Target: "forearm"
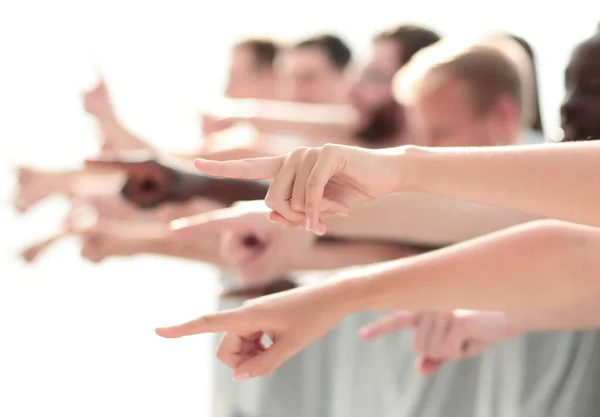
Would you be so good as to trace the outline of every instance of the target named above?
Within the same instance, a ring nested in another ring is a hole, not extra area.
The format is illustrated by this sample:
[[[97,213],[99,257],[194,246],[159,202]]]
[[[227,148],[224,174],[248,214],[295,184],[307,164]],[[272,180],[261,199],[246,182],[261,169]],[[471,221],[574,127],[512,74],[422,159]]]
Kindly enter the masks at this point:
[[[359,239],[377,239],[391,241],[410,242],[414,244],[438,247],[456,243],[477,237],[536,219],[536,216],[509,210],[415,192],[409,192],[389,195],[353,209],[348,217],[332,216],[326,219],[327,235]]]
[[[322,241],[315,244],[309,254],[295,261],[291,266],[290,270],[304,271],[311,270],[324,270],[340,268],[357,265],[364,265],[378,262],[382,262],[414,255],[422,252],[417,248],[387,243],[371,242],[327,242]]]
[[[154,236],[143,239],[139,237],[135,243],[138,253],[145,253],[163,255],[176,258],[192,260],[220,265],[224,264],[219,253],[218,237],[214,236],[204,236],[200,239],[196,239],[193,243],[187,242],[183,244],[175,239],[171,236]]]
[[[585,300],[578,304],[566,306],[562,308],[538,311],[517,311],[506,313],[509,328],[516,333],[520,333],[530,331],[555,331],[579,329],[583,330],[600,328],[600,303],[597,297],[593,296],[590,300]]]
[[[280,101],[261,101],[250,100],[239,102],[233,106],[228,117],[232,122],[250,122],[258,131],[272,133],[287,133],[310,137],[316,135],[323,137],[328,135],[341,136],[350,136],[354,130],[355,122],[355,116],[350,106],[293,103]]]
[[[414,310],[447,311],[458,309],[514,311],[558,308],[575,304],[600,292],[600,281],[597,277],[597,271],[600,261],[597,254],[600,249],[600,232],[594,228],[564,223],[543,221],[517,227],[436,251],[396,261],[376,265],[355,271],[353,276],[337,281],[340,291],[350,291],[354,300],[354,308],[358,310]]]
[[[466,200],[535,214],[541,216],[597,226],[600,226],[600,167],[598,163],[600,156],[600,142],[590,141],[586,142],[548,145],[515,146],[484,148],[422,148],[412,147],[400,154],[399,162],[404,173],[402,188],[425,192],[445,197]]]

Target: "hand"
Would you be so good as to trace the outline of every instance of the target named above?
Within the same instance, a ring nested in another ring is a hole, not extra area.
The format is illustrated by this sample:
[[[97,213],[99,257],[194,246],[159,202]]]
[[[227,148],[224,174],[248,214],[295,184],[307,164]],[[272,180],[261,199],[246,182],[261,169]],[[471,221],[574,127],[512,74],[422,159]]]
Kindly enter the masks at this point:
[[[222,259],[228,263],[236,276],[246,285],[264,284],[290,271],[294,265],[298,265],[300,260],[309,253],[310,249],[316,240],[314,235],[302,230],[286,230],[269,221],[267,217],[269,210],[263,201],[237,202],[232,207],[203,214],[185,219],[179,219],[172,223],[175,231],[182,239],[190,238],[195,240],[195,236],[216,233],[220,234],[220,250]]]
[[[103,220],[98,222],[93,225],[76,230],[81,242],[81,256],[85,259],[94,263],[99,263],[111,256],[130,256],[139,252],[137,245],[138,240],[129,236],[128,232],[120,227],[122,222],[116,222]]]
[[[108,121],[112,122],[115,118],[115,113],[110,99],[108,90],[105,82],[102,78],[99,83],[91,90],[84,93],[82,97],[83,105],[86,112],[101,121],[108,122]]]
[[[270,216],[271,220],[288,225],[296,226],[300,225],[320,235],[325,234],[325,226],[321,218],[323,214],[346,214],[352,206],[360,202],[366,202],[400,189],[402,180],[397,150],[372,150],[340,145],[326,145],[319,148],[300,148],[291,153],[277,157],[267,157],[230,161],[210,161],[198,159],[194,163],[198,170],[210,175],[233,178],[256,179],[273,179],[266,198],[266,204],[274,211]]]
[[[226,332],[218,349],[217,356],[221,361],[234,370],[234,380],[239,380],[266,375],[272,372],[284,362],[305,347],[324,335],[348,314],[352,312],[352,301],[354,296],[345,290],[335,282],[327,282],[316,285],[304,287],[248,301],[240,308],[207,315],[180,325],[155,330],[158,335],[167,338],[176,338],[203,333]],[[268,347],[262,342],[266,335],[274,342]]]
[[[121,191],[122,196],[139,207],[144,208],[154,207],[164,202],[177,200],[175,193],[183,181],[182,174],[179,170],[164,163],[152,152],[141,151],[137,152],[120,153],[95,159],[89,159],[85,161],[86,168],[94,168],[121,170],[126,172],[128,177]]]
[[[359,332],[359,338],[370,341],[387,333],[414,327],[413,349],[420,355],[417,366],[420,372],[426,375],[436,372],[446,361],[461,359],[479,354],[489,346],[494,343],[516,336],[516,333],[510,330],[507,321],[506,316],[503,312],[485,311],[456,310],[450,313],[418,312],[397,312],[363,327]]]

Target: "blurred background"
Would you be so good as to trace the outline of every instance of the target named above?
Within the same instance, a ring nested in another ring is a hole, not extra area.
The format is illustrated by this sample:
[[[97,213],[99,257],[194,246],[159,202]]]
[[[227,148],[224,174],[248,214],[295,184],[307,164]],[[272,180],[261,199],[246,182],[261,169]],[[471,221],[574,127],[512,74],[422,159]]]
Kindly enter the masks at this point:
[[[550,135],[559,123],[557,110],[563,97],[563,71],[573,45],[591,34],[600,20],[600,4],[582,0],[544,3],[519,0],[489,1],[371,1],[361,2],[305,0],[299,3],[270,0],[205,2],[197,0],[81,0],[77,1],[7,0],[0,2],[0,137],[4,148],[0,152],[0,330],[0,416],[141,416],[146,415],[207,416],[212,392],[212,346],[210,337],[198,337],[177,341],[161,340],[153,334],[153,327],[195,317],[214,308],[216,276],[214,269],[190,262],[144,256],[129,260],[111,259],[97,266],[80,259],[76,241],[67,240],[55,246],[37,263],[26,268],[17,257],[18,249],[26,242],[57,229],[68,202],[53,198],[18,218],[8,204],[13,188],[12,166],[23,163],[49,167],[73,166],[95,150],[93,123],[81,107],[81,92],[93,86],[100,68],[110,86],[113,102],[124,123],[134,132],[162,148],[187,151],[197,147],[200,136],[197,111],[222,91],[229,44],[248,35],[267,35],[286,40],[322,32],[336,33],[351,44],[358,56],[367,49],[371,35],[382,28],[405,22],[424,24],[444,35],[494,29],[514,32],[531,42],[537,52],[543,119]]]

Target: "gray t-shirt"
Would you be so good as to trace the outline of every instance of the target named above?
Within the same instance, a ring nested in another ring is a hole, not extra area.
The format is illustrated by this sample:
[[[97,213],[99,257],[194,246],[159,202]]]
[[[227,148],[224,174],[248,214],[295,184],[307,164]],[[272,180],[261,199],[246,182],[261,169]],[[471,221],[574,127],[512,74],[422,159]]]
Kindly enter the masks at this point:
[[[596,395],[600,380],[600,333],[595,331],[577,332],[532,333],[495,345],[477,357],[447,364],[433,376],[423,377],[415,369],[416,356],[411,348],[413,331],[397,332],[371,342],[359,341],[356,336],[358,329],[385,313],[359,313],[347,318],[331,332],[287,362],[272,375],[238,383],[231,381],[231,370],[218,363],[216,378],[215,417],[455,417],[595,417],[600,415],[600,396]],[[237,307],[242,301],[221,300],[220,308]]]

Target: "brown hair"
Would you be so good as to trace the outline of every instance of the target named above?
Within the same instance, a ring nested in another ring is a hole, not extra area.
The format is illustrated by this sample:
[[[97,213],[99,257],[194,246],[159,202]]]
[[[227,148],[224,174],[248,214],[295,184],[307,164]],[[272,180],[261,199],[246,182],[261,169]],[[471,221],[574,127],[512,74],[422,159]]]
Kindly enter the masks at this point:
[[[506,43],[511,41],[505,38],[501,40],[495,37],[490,37],[474,43],[464,45],[442,41],[418,53],[399,74],[394,84],[394,93],[400,101],[411,100],[411,96],[418,94],[419,90],[435,87],[440,81],[444,81],[450,78],[457,78],[465,82],[472,98],[474,107],[478,113],[483,114],[489,111],[501,97],[507,96],[514,100],[520,111],[523,126],[528,126],[531,117],[530,104],[531,100],[525,92],[524,85],[526,81],[524,71],[519,68],[515,58],[510,57],[519,53],[514,50],[510,54],[507,50]]]
[[[233,49],[241,49],[246,48],[250,50],[253,55],[255,64],[259,69],[272,69],[276,59],[282,47],[276,41],[266,38],[247,38],[234,44]]]

